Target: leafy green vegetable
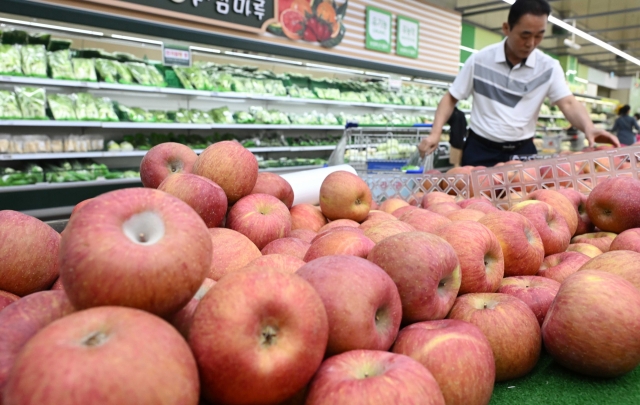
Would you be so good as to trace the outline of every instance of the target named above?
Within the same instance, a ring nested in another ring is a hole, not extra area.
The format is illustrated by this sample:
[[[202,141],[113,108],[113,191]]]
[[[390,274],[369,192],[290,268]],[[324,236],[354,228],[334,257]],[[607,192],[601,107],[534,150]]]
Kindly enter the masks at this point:
[[[0,75],[18,76],[22,76],[22,68],[21,57],[20,53],[19,48],[11,45],[0,45]]]
[[[97,82],[97,76],[95,68],[95,64],[93,59],[89,59],[73,58],[72,61],[75,76],[76,80],[92,82]]]
[[[72,64],[71,59],[71,54],[69,50],[61,50],[54,52],[49,52],[48,57],[48,63],[51,76],[53,79],[64,80],[75,80],[75,75]]]
[[[56,52],[62,50],[68,50],[71,46],[72,42],[71,40],[59,39],[51,39],[47,47],[47,50],[51,52]]]
[[[213,123],[213,119],[211,115],[207,112],[194,109],[193,109],[189,111],[190,122],[197,124],[211,124]]]
[[[233,114],[234,119],[236,123],[241,124],[251,124],[255,123],[255,118],[248,112],[240,111]]]
[[[214,89],[214,86],[206,72],[202,70],[195,67],[187,68],[187,73],[189,80],[195,89],[203,91],[210,91]]]
[[[22,119],[22,113],[19,106],[16,95],[12,92],[8,91],[0,91],[0,119],[8,120],[9,119]]]
[[[75,96],[76,113],[78,120],[83,121],[100,121],[100,114],[97,107],[95,99],[91,94],[85,93],[77,93]]]
[[[49,44],[51,40],[51,34],[47,33],[34,33],[29,35],[28,40],[28,44],[31,45],[42,45],[46,48]]]
[[[46,114],[46,93],[44,88],[16,87],[15,90],[20,108],[24,119],[41,120],[47,120],[48,118]]]
[[[28,41],[28,34],[26,31],[10,29],[11,30],[4,31],[2,37],[2,44],[11,45],[27,45]]]
[[[229,111],[228,107],[223,107],[215,109],[210,111],[210,115],[211,115],[214,123],[223,124],[234,124],[234,119],[233,114]]]
[[[95,59],[95,66],[98,74],[101,80],[107,83],[118,83],[118,70],[115,65],[114,61],[109,60],[105,59]]]
[[[149,112],[154,115],[155,122],[164,123],[171,123],[173,122],[168,116],[167,112],[163,111],[154,110],[150,111]]]
[[[118,116],[114,110],[113,104],[111,100],[107,98],[96,98],[94,99],[98,112],[99,121],[106,122],[115,122],[119,121]]]
[[[174,67],[174,71],[180,82],[183,88],[190,90],[194,90],[194,86],[191,83],[188,77],[187,68],[179,67]]]
[[[116,69],[118,73],[118,82],[122,84],[132,84],[134,79],[133,78],[130,71],[127,66],[122,63],[118,61],[112,61],[113,65]]]
[[[150,74],[146,64],[142,63],[130,62],[124,63],[128,68],[136,82],[141,85],[149,86],[152,84]]]
[[[45,45],[26,45],[21,48],[22,68],[25,76],[47,78],[47,59]]]
[[[48,101],[49,107],[55,120],[59,120],[76,121],[77,117],[75,111],[74,101],[72,97],[64,94],[52,94],[48,96]]]
[[[147,65],[148,76],[149,76],[151,85],[159,87],[165,87],[168,85],[166,84],[164,76],[160,73],[156,67],[151,65]]]

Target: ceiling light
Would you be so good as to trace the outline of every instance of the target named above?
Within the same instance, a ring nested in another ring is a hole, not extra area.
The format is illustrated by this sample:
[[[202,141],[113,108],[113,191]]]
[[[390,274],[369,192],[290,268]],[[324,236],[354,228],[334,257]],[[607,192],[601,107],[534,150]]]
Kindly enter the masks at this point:
[[[151,40],[143,38],[127,36],[112,34],[111,37],[117,39],[143,43],[156,45],[160,45],[164,44],[161,41]]]
[[[208,53],[214,53],[218,54],[222,52],[221,51],[217,49],[207,48],[195,46],[192,46],[190,47],[191,51],[203,52]]]
[[[45,28],[54,30],[84,34],[96,36],[105,36],[102,32],[93,31],[60,26],[30,22],[19,20],[10,19],[4,18],[0,18],[0,21],[5,23],[21,25],[36,27],[41,28]]]
[[[365,75],[377,77],[387,78],[390,76],[387,74],[383,74],[372,72],[365,72]]]
[[[230,51],[223,52],[228,55],[236,56],[245,58],[275,62],[290,64],[295,65],[302,65],[302,62],[291,60],[282,59],[263,56]]]

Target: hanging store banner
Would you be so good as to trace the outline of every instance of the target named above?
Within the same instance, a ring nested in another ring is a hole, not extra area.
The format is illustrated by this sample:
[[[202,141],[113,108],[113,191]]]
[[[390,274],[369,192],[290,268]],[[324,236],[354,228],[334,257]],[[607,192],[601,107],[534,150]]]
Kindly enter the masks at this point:
[[[368,6],[366,9],[366,36],[365,47],[368,49],[381,52],[390,53],[392,48],[392,28],[393,16],[391,13],[376,7]]]
[[[397,30],[396,37],[397,41],[396,46],[396,55],[412,58],[418,58],[419,54],[420,22],[417,20],[398,15],[397,20]]]

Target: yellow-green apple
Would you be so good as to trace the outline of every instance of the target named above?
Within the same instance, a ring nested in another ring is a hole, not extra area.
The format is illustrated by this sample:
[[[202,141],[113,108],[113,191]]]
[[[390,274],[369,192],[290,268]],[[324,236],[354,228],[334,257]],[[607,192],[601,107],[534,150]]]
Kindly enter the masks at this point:
[[[402,199],[398,198],[391,198],[386,200],[380,204],[379,209],[384,212],[390,214],[400,208],[410,206],[409,203]]]
[[[458,295],[476,292],[496,292],[504,275],[504,257],[497,237],[486,227],[478,222],[470,221],[457,221],[445,226],[439,229],[436,234],[446,240],[454,249],[460,262],[461,274],[461,284]]]
[[[545,202],[554,208],[565,220],[569,228],[571,235],[575,235],[578,225],[578,214],[570,200],[566,197],[557,191],[548,189],[540,189],[542,190],[537,190],[527,195],[526,200],[536,200]]]
[[[410,205],[409,206],[403,207],[396,210],[392,213],[392,216],[397,219],[399,218],[407,212],[420,208],[418,206]]]
[[[561,365],[575,372],[596,377],[616,377],[631,371],[640,364],[640,341],[637,334],[640,329],[640,291],[627,281],[617,275],[594,270],[578,271],[563,282],[542,326],[542,335],[546,351]]]
[[[317,232],[319,234],[333,228],[344,227],[348,227],[359,228],[361,224],[357,222],[349,219],[337,219],[339,220],[334,220],[329,222],[325,225],[320,228]]]
[[[640,253],[627,250],[606,252],[586,262],[579,270],[581,271],[588,270],[597,270],[617,275],[625,279],[640,290]]]
[[[178,311],[187,304],[201,286],[211,265],[212,243],[206,225],[193,209],[177,198],[158,190],[146,188],[130,188],[109,192],[97,197],[89,203],[70,220],[60,243],[60,275],[64,290],[75,307],[81,309],[98,306],[113,305],[137,308],[162,316],[168,316]]]
[[[7,306],[16,301],[20,299],[20,297],[14,294],[4,291],[0,291],[0,311]]]
[[[263,255],[280,254],[288,255],[296,257],[302,260],[311,245],[310,243],[297,238],[288,237],[286,238],[276,239],[264,247],[261,252]]]
[[[348,219],[358,222],[362,222],[367,216],[370,210],[372,201],[372,195],[368,185],[359,176],[347,171],[337,171],[328,175],[323,182],[320,188],[319,200],[322,212],[329,220]]]
[[[64,290],[61,279],[58,277],[51,287],[50,290]]]
[[[310,204],[303,203],[291,207],[290,212],[292,220],[292,230],[303,229],[308,229],[317,232],[325,225],[327,224],[327,220],[322,213],[322,212]]]
[[[487,201],[488,202],[476,202],[472,204],[466,206],[464,209],[469,209],[476,210],[482,212],[486,214],[497,212],[500,212],[500,209],[496,208],[494,205]]]
[[[568,225],[562,216],[551,206],[543,201],[527,200],[519,203],[511,207],[510,211],[520,214],[527,218],[536,229],[543,243],[544,251],[545,256],[565,252],[571,240],[571,234]]]
[[[294,237],[310,243],[311,243],[314,238],[316,237],[317,233],[311,230],[307,229],[296,229],[291,231],[290,236],[290,237]]]
[[[147,312],[131,308],[106,306],[88,309],[68,315],[49,324],[28,341],[16,359],[5,388],[4,404],[89,404],[98,402],[105,405],[125,405],[157,403],[159,399],[165,404],[198,405],[200,390],[197,366],[186,342],[169,323]]]
[[[445,401],[438,384],[431,373],[418,362],[405,355],[372,350],[354,350],[329,358],[323,362],[311,383],[305,405],[358,405],[381,404],[425,405],[445,405]]]
[[[470,323],[457,320],[448,319],[415,323],[404,328],[400,332],[392,349],[394,353],[403,354],[409,356],[423,365],[430,371],[438,383],[447,405],[487,405],[491,399],[495,378],[495,364],[491,347],[487,339],[478,327]]]
[[[261,252],[252,241],[242,234],[233,230],[224,228],[213,228],[208,230],[212,244],[212,255],[210,267],[207,277],[217,281],[225,275],[229,273],[237,271],[253,260],[262,256]]]
[[[166,192],[180,199],[189,205],[203,220],[208,228],[220,227],[226,216],[228,204],[227,198],[222,188],[212,181],[204,177],[188,173],[181,173],[167,177],[156,189]]]
[[[341,231],[352,232],[360,235],[364,235],[365,233],[363,230],[358,227],[346,226],[337,226],[339,227],[335,227],[327,228],[317,233],[315,237],[312,239],[311,243],[315,242],[318,239],[324,236],[333,232]]]
[[[175,314],[168,318],[168,320],[180,333],[185,339],[188,339],[190,328],[196,308],[200,301],[216,282],[209,278],[205,278],[205,280],[200,288],[186,306]]]
[[[529,373],[535,366],[540,356],[541,350],[541,341],[540,328],[537,318],[528,306],[521,300],[508,294],[490,293],[472,293],[458,297],[447,318],[456,319],[469,322],[477,326],[487,338],[491,346],[494,357],[496,370],[496,383],[521,377]]]
[[[544,248],[543,243],[538,232],[531,222],[525,217],[517,213],[506,211],[502,211],[485,215],[478,222],[491,230],[496,236],[500,244],[504,257],[504,276],[536,275],[544,258]]]
[[[462,210],[453,211],[446,214],[445,213],[445,217],[454,222],[459,221],[477,221],[485,215],[485,213],[477,210],[471,209],[460,209]]]
[[[23,296],[49,288],[58,276],[58,255],[61,236],[53,228],[34,217],[10,210],[2,210],[0,215],[0,289],[19,296]]]
[[[402,316],[402,306],[397,288],[388,274],[378,266],[365,259],[353,256],[336,255],[319,258],[308,263],[299,269],[296,274],[308,281],[320,295],[328,315],[329,335],[326,352],[326,357],[349,351],[361,349],[386,351],[390,349],[398,333]]]
[[[249,195],[256,184],[259,170],[257,161],[255,157],[251,152],[236,141],[222,141],[214,144],[208,147],[202,152],[193,165],[193,173],[207,178],[219,185],[224,190],[230,204],[234,204],[243,197]]]
[[[372,240],[375,244],[386,238],[393,235],[406,232],[414,232],[417,230],[408,223],[397,220],[394,220],[382,222],[373,227],[369,229],[365,232],[365,236]]]
[[[640,253],[640,228],[632,228],[621,233],[614,239],[610,246],[610,251],[624,250],[628,250],[633,251]]]
[[[636,196],[640,194],[640,180],[629,177],[617,177],[603,180],[596,185],[591,192],[587,200],[587,212],[593,223],[600,231],[620,233],[628,229],[636,228],[640,227],[640,201]]]
[[[241,271],[256,270],[263,270],[265,269],[279,271],[288,274],[296,273],[298,269],[299,269],[306,264],[303,260],[289,255],[277,254],[271,254],[266,256],[262,256],[254,260],[242,268]]]
[[[322,362],[328,339],[328,324],[327,315],[321,298],[309,283],[295,274],[287,274],[273,270],[254,270],[232,273],[220,280],[201,301],[196,310],[190,332],[189,343],[198,363],[204,399],[216,403],[275,404],[290,398],[307,385]]]
[[[369,229],[378,224],[382,222],[389,221],[397,220],[396,216],[380,211],[372,210],[367,217],[359,226],[360,229],[366,232]]]
[[[573,205],[578,215],[578,226],[575,235],[579,235],[587,233],[593,232],[595,227],[591,221],[586,211],[587,196],[573,189],[565,189],[556,190],[561,194],[565,196]]]
[[[593,258],[603,253],[600,249],[593,245],[588,243],[571,243],[567,249],[567,253],[572,251],[581,253],[591,258]]]
[[[361,230],[354,228],[355,229],[336,230],[330,231],[324,235],[320,235],[313,241],[304,258],[304,262],[308,262],[321,257],[333,255],[351,255],[366,258],[369,253],[375,244],[372,240],[363,235]]]
[[[440,203],[451,202],[455,202],[455,197],[442,192],[437,191],[433,191],[428,193],[424,195],[422,202],[421,207],[426,209],[433,205]]]
[[[572,238],[571,242],[572,244],[583,243],[590,244],[598,248],[601,252],[605,253],[610,250],[610,246],[615,238],[617,237],[617,234],[610,232],[595,232],[576,236]]]
[[[569,276],[576,272],[586,263],[590,260],[590,257],[577,251],[568,251],[545,257],[543,262],[537,275],[543,277],[554,280],[561,283]]]
[[[461,277],[460,266],[455,250],[448,242],[438,236],[424,232],[409,232],[392,236],[383,240],[372,249],[367,258],[387,272],[396,285],[400,294],[402,305],[403,325],[421,321],[443,319],[451,308],[460,288]]]
[[[146,153],[141,162],[140,167],[140,174],[141,180],[144,186],[150,188],[157,188],[168,176],[178,173],[191,173],[195,162],[198,156],[192,149],[179,143],[168,142],[154,146]]]
[[[75,310],[63,291],[43,291],[31,294],[13,303],[0,311],[0,350],[0,399],[1,399],[8,376],[18,354],[24,345],[39,331],[53,321],[71,313]]]
[[[428,208],[429,211],[434,212],[441,215],[445,215],[450,212],[457,211],[462,209],[459,205],[453,202],[447,202],[445,203],[441,203],[430,205]]]
[[[251,193],[252,194],[269,194],[274,196],[280,200],[286,205],[288,209],[291,209],[294,201],[294,192],[289,182],[288,182],[282,177],[274,173],[266,172],[259,172],[256,183]]]
[[[448,219],[444,216],[430,211],[426,209],[416,209],[405,213],[398,219],[412,226],[418,231],[432,233],[441,227],[451,223],[452,221]]]
[[[497,292],[499,293],[511,295],[523,301],[532,311],[536,317],[541,326],[550,306],[554,299],[560,287],[560,283],[552,279],[538,276],[517,276],[515,277],[508,277],[503,279]]]
[[[241,233],[246,236],[260,249],[264,248],[268,244],[274,240],[281,238],[288,237],[291,231],[291,216],[286,206],[277,198],[267,194],[252,194],[242,198],[231,208],[227,217],[227,227]]]

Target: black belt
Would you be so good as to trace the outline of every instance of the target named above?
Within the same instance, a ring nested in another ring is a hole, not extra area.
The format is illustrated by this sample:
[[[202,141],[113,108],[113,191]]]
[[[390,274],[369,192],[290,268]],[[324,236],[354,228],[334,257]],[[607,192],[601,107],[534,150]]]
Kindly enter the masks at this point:
[[[519,148],[533,141],[533,137],[525,140],[518,141],[496,142],[492,141],[477,134],[470,128],[468,138],[472,138],[484,145],[488,147],[493,149],[497,149],[505,151],[511,151]]]

